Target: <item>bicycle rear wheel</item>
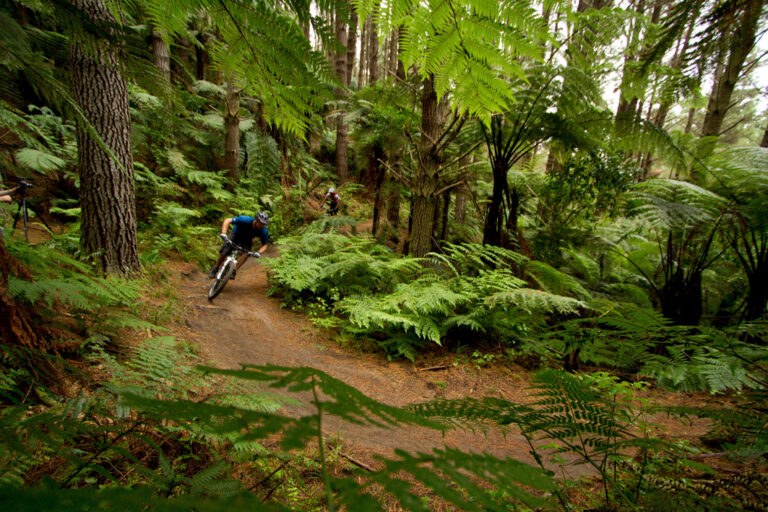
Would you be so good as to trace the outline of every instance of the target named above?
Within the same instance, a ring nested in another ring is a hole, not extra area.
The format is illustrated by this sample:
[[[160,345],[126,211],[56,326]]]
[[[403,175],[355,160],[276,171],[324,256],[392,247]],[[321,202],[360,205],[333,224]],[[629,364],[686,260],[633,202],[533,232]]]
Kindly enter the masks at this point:
[[[224,268],[220,270],[210,288],[208,294],[208,300],[211,301],[222,291],[229,280],[235,268],[235,263],[229,260],[224,266]]]

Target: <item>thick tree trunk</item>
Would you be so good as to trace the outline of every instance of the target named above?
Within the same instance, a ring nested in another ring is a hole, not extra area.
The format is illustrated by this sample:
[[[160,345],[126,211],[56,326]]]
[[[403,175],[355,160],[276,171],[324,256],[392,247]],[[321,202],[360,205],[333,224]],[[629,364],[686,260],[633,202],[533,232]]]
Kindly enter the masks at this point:
[[[239,160],[240,138],[239,124],[240,120],[239,109],[240,111],[240,91],[236,86],[233,79],[227,80],[227,92],[225,100],[225,111],[224,115],[225,129],[225,167],[228,172],[228,176],[234,183],[238,183],[239,179]]]
[[[766,125],[762,139],[760,143],[760,147],[764,147],[764,148],[768,147],[768,125]]]
[[[720,79],[714,83],[702,129],[702,136],[719,136],[722,123],[730,107],[731,95],[740,76],[746,57],[754,46],[759,19],[766,0],[753,0],[745,3],[746,7],[742,15],[736,24],[735,31],[732,37],[726,67]]]
[[[153,26],[151,30],[152,38],[152,43],[153,57],[155,65],[161,72],[165,78],[166,81],[170,83],[170,56],[168,47],[159,31]]]
[[[141,268],[137,246],[134,177],[131,146],[128,95],[126,84],[121,75],[115,48],[103,40],[84,40],[73,37],[69,54],[70,58],[73,95],[96,134],[114,157],[109,154],[82,123],[78,123],[77,133],[80,185],[81,217],[81,244],[85,253],[96,256],[105,272],[129,275],[139,272]],[[116,21],[109,10],[101,0],[72,0],[73,5],[84,12],[94,23],[106,26],[116,26]]]
[[[410,252],[413,256],[423,257],[431,250],[431,242],[430,238],[433,231],[434,212],[439,186],[440,156],[434,145],[439,138],[442,125],[442,119],[441,110],[434,87],[434,76],[430,75],[424,82],[421,96],[422,114],[421,137],[419,141],[419,161],[413,185],[413,223],[410,235]]]

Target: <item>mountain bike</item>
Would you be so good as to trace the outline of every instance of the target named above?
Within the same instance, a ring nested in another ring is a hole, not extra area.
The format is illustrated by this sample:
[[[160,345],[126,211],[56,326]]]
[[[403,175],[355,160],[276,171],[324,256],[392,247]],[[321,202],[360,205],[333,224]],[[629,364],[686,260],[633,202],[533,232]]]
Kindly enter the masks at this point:
[[[230,240],[227,236],[222,234],[220,236],[224,242],[231,246],[233,250],[227,257],[219,269],[208,293],[208,300],[211,301],[223,290],[227,283],[233,276],[239,256],[243,253],[247,253],[250,257],[260,257],[259,252],[250,252],[239,246]]]

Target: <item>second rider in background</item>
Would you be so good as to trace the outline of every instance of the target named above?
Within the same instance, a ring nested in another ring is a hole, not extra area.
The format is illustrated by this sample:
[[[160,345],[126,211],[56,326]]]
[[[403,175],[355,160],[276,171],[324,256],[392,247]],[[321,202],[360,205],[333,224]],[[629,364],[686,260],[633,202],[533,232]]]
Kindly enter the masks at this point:
[[[323,202],[328,204],[328,215],[336,215],[338,212],[340,200],[340,196],[336,193],[334,188],[332,186],[328,191],[324,198]]]
[[[221,236],[226,237],[235,244],[248,251],[251,250],[253,239],[257,237],[260,239],[262,245],[253,256],[258,257],[268,248],[269,233],[266,226],[269,222],[269,215],[265,212],[259,212],[253,217],[243,215],[225,219],[222,225],[221,232]],[[215,278],[220,266],[227,256],[232,252],[233,248],[231,245],[225,242],[220,249],[218,258],[216,263],[207,276],[212,279]],[[239,257],[236,267],[231,279],[234,280],[236,271],[244,264],[248,257],[248,253],[246,252]],[[232,234],[227,236],[227,231],[231,224],[233,228]]]

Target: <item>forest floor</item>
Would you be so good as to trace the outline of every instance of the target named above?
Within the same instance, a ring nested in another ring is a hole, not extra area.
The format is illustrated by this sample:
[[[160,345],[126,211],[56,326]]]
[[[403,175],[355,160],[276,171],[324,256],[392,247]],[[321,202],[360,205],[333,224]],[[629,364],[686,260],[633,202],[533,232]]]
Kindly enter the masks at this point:
[[[534,398],[529,390],[530,371],[504,363],[480,367],[449,352],[425,356],[414,362],[403,360],[388,360],[383,354],[367,353],[341,345],[326,331],[315,327],[306,316],[281,307],[280,298],[266,298],[268,286],[266,270],[257,262],[249,261],[212,304],[205,297],[211,280],[192,263],[175,262],[170,265],[170,284],[185,307],[178,336],[198,345],[203,361],[208,365],[224,368],[239,368],[241,364],[293,366],[310,366],[323,371],[381,402],[393,406],[404,406],[437,398],[500,397],[515,403],[531,402]],[[485,452],[534,464],[527,441],[516,432],[476,432],[456,430],[446,432],[414,427],[391,429],[349,423],[324,416],[324,434],[340,441],[345,455],[365,464],[376,466],[375,456],[390,456],[396,447],[411,452],[431,452],[433,448],[453,447],[475,452]],[[684,424],[660,414],[653,418],[662,437],[693,439],[705,433],[706,423]],[[708,399],[706,395],[671,393],[654,390],[646,392],[646,396],[670,405],[699,405]],[[574,478],[593,474],[586,465],[567,464],[564,468],[550,467],[563,476]],[[304,412],[295,407],[288,414],[308,414],[315,409],[308,405]],[[311,396],[292,396],[308,404]],[[423,370],[434,366],[445,366],[435,371]]]

